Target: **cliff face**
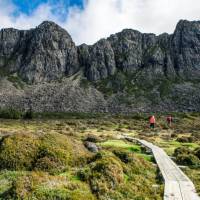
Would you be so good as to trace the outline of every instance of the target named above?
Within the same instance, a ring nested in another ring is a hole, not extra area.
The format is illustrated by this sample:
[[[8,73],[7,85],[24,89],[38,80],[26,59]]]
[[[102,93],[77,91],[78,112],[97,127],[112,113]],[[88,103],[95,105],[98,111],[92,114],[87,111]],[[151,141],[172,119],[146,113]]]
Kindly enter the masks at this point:
[[[77,47],[68,33],[53,22],[44,22],[34,29],[23,31],[12,29],[1,29],[0,34],[0,107],[8,107],[12,106],[23,109],[27,109],[31,107],[37,111],[54,111],[109,112],[157,111],[164,111],[168,110],[175,111],[200,111],[200,105],[200,21],[191,22],[183,20],[178,23],[174,34],[170,35],[166,33],[158,36],[151,34],[143,34],[137,31],[128,29],[113,35],[106,39],[102,39],[93,45],[89,46],[85,44]]]
[[[5,29],[0,32],[1,39],[0,40],[0,68],[1,68],[9,73],[17,73],[21,78],[29,83],[40,83],[46,81],[56,80],[64,76],[69,76],[73,74],[78,71],[79,67],[77,49],[69,34],[64,30],[57,25],[51,22],[44,22],[35,29],[27,31],[20,31],[12,29]]]

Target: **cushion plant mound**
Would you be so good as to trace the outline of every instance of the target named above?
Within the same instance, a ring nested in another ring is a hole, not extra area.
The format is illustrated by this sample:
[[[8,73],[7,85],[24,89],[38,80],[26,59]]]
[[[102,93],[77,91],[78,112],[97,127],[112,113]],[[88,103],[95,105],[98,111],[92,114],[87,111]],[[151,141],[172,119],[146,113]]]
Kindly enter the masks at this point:
[[[156,184],[151,180],[155,180],[154,174],[156,170],[149,161],[144,160],[144,159],[139,157],[132,154],[132,157],[128,152],[128,163],[126,157],[124,163],[124,156],[126,152],[123,150],[117,149],[119,150],[114,152],[118,155],[116,155],[108,151],[102,151],[96,154],[88,165],[83,168],[78,174],[81,180],[89,183],[92,191],[100,200],[113,199],[119,200],[122,199],[126,200],[133,199],[151,199],[146,197],[152,196],[153,191],[152,184]],[[159,199],[159,194],[157,194],[154,199]],[[162,187],[159,192],[162,193]]]
[[[119,149],[121,150],[114,150],[113,152],[122,162],[127,163],[132,162],[133,161],[133,157],[131,155],[132,153],[122,149],[123,150]]]
[[[3,138],[0,147],[0,158],[1,160],[0,165],[1,169],[18,170],[33,170],[50,172],[52,174],[58,173],[64,171],[70,167],[79,165],[83,165],[87,160],[89,153],[82,143],[82,142],[58,133],[49,133],[44,135],[24,134],[17,134]]]
[[[200,165],[200,161],[197,156],[196,156],[192,154],[179,154],[176,159],[178,164],[189,166],[191,166]]]
[[[110,156],[106,157],[102,157],[104,158],[98,160],[94,163],[91,166],[91,171],[92,173],[90,179],[91,177],[91,187],[93,191],[96,191],[102,193],[107,192],[111,189],[113,189],[119,184],[122,182],[123,182],[124,177],[123,170],[122,166],[120,162],[117,158]]]
[[[178,142],[185,143],[191,143],[195,141],[195,137],[189,136],[190,137],[186,136],[185,137],[181,136],[183,137],[178,137],[177,140]]]
[[[188,148],[184,147],[178,147],[176,150],[175,148],[174,155],[176,158],[177,163],[181,165],[192,166],[200,165],[200,159],[198,157],[198,147],[197,149],[193,151]]]
[[[200,159],[200,147],[196,148],[194,152],[196,156]]]
[[[16,134],[8,136],[3,137],[3,138],[0,144],[0,168],[2,169],[15,170],[30,170],[34,161],[40,144],[39,137],[35,135],[31,134]]]
[[[186,147],[179,147],[175,149],[174,154],[175,157],[181,154],[191,154],[192,152],[193,151]]]
[[[121,161],[116,157],[112,154],[108,152],[99,152],[93,159],[91,163],[89,164],[88,168],[82,169],[79,173],[80,176],[82,180],[87,181],[88,181],[91,187],[91,190],[98,196],[103,195],[113,189],[117,187],[117,185],[118,185],[123,182],[124,178],[123,169]]]
[[[13,182],[12,187],[8,193],[6,198],[15,199],[20,199],[27,200],[31,199],[40,200],[51,200],[55,199],[64,200],[80,200],[84,196],[85,199],[90,200],[94,200],[96,199],[92,194],[88,185],[79,181],[70,181],[65,178],[66,177],[56,176],[52,176],[46,173],[42,172],[30,172],[26,174],[21,176],[20,176]]]

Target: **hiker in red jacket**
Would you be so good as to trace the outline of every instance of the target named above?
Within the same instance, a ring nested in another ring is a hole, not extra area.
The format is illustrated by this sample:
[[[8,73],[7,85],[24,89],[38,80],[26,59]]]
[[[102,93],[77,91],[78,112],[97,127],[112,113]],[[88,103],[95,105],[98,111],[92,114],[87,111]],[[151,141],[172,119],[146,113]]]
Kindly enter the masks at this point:
[[[152,115],[149,120],[150,126],[150,128],[155,128],[155,121],[156,123],[155,117],[156,116]]]
[[[172,122],[172,117],[173,116],[169,115],[166,120],[167,120],[168,125],[171,126]]]

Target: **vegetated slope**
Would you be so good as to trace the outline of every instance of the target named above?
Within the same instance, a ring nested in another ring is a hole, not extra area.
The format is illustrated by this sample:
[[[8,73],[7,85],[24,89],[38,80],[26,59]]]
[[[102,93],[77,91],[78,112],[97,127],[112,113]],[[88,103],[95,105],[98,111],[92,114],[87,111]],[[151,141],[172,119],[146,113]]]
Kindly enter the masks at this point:
[[[44,124],[44,131],[37,133],[25,132],[12,134],[2,137],[0,145],[0,199],[33,199],[44,200],[60,199],[79,200],[83,198],[90,200],[101,199],[99,200],[114,199],[155,199],[159,200],[162,199],[163,186],[157,179],[157,173],[155,165],[151,162],[147,161],[126,149],[115,147],[111,149],[103,149],[96,153],[92,153],[87,150],[78,136],[74,133],[61,134],[54,132],[50,133],[48,128],[45,132],[45,128],[48,124]],[[40,128],[30,122],[26,129],[33,128]],[[156,194],[152,185],[158,184],[159,190]],[[20,125],[18,128],[21,129]]]
[[[166,33],[158,36],[151,34],[144,34],[134,30],[126,29],[119,33],[112,35],[108,39],[103,39],[91,46],[84,44],[76,47],[70,36],[66,31],[54,23],[46,21],[34,29],[23,31],[12,29],[2,29],[0,32],[0,94],[0,107],[12,107],[26,110],[30,108],[38,112],[46,111],[111,112],[158,111],[200,111],[200,88],[199,84],[200,76],[200,22],[196,21],[190,22],[182,19],[178,24],[174,33],[170,35]]]

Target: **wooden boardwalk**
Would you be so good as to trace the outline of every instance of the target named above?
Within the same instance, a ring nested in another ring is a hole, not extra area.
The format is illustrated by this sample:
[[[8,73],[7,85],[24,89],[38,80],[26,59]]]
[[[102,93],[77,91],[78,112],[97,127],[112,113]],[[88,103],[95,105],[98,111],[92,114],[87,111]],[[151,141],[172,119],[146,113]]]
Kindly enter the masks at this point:
[[[139,141],[139,143],[149,148],[152,152],[154,156],[160,170],[163,176],[165,183],[164,200],[200,200],[200,198],[197,194],[195,190],[194,184],[192,182],[179,168],[169,157],[165,152],[164,150],[156,146],[151,143],[144,140],[141,140],[126,136],[125,137],[126,139]]]

